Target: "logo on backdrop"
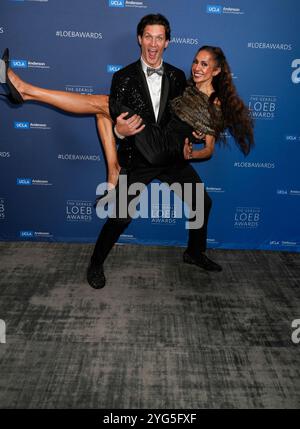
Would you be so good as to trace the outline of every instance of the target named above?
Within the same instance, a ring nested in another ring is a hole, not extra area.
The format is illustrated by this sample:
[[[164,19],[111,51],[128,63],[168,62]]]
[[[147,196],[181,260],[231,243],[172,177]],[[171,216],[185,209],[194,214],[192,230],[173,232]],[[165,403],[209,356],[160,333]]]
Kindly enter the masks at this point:
[[[270,246],[278,248],[286,247],[287,248],[291,248],[298,247],[300,244],[299,242],[295,242],[284,240],[286,241],[275,240],[273,240],[269,242]]]
[[[299,198],[300,194],[300,190],[292,189],[291,190],[285,189],[277,189],[277,195],[286,196],[298,196]]]
[[[53,238],[53,235],[49,232],[39,232],[28,230],[21,230],[19,236],[21,237],[19,238],[28,239],[39,239],[44,238],[46,239]]]
[[[51,128],[48,124],[44,123],[38,123],[26,122],[14,121],[14,129],[21,130],[51,130]]]
[[[109,7],[118,8],[123,8],[127,7],[132,8],[142,8],[144,9],[149,7],[145,3],[145,1],[140,1],[122,0],[108,0],[108,3]]]
[[[207,243],[208,247],[210,244],[213,248],[214,247],[220,243],[214,238],[207,238]]]
[[[52,186],[52,182],[51,184],[48,180],[39,179],[25,178],[17,178],[16,181],[16,185],[19,186]]]
[[[281,242],[279,241],[273,240],[268,243],[272,246],[280,246]]]
[[[171,38],[170,43],[181,45],[199,45],[199,39],[194,37],[186,36],[175,36]]]
[[[101,161],[101,159],[99,155],[93,155],[75,154],[58,154],[58,159],[68,161],[90,161],[97,162]]]
[[[137,239],[136,238],[133,234],[121,234],[120,237],[121,240],[124,241],[129,242]]]
[[[296,84],[300,83],[300,59],[294,59],[291,65],[292,68],[295,69],[292,73],[291,78],[293,83]]]
[[[268,169],[272,169],[276,168],[275,162],[241,162],[235,161],[233,165],[234,165],[235,168],[253,168]]]
[[[16,2],[37,2],[42,3],[46,3],[50,0],[11,0],[9,1]]]
[[[10,61],[10,67],[14,69],[25,68],[31,68],[46,69],[50,69],[50,67],[47,63],[39,61],[31,61],[23,59],[13,59],[11,60]]]
[[[0,198],[0,221],[5,219],[5,200],[2,198]]]
[[[90,94],[94,93],[94,89],[93,86],[89,85],[66,85],[65,87],[65,91],[70,92],[84,94]]]
[[[237,207],[236,210],[234,217],[234,228],[239,229],[256,229],[260,226],[259,225],[261,217],[261,208],[255,207]]]
[[[0,27],[0,34],[3,34],[4,32],[4,27]]]
[[[18,60],[14,59],[15,60],[10,60],[10,67],[13,68],[28,68],[28,62],[27,60],[23,60],[19,59]]]
[[[221,187],[208,187],[206,188],[207,192],[212,193],[222,193],[227,192]]]
[[[92,220],[93,202],[91,201],[73,200],[68,200],[66,206],[66,220],[70,222],[91,222]]]
[[[125,7],[125,0],[109,0],[109,7],[116,7],[120,8],[121,7]]]
[[[292,247],[299,246],[300,243],[298,242],[286,241],[282,241],[281,244],[282,246],[287,247]]]
[[[78,30],[56,30],[56,37],[65,38],[78,38],[85,39],[102,40],[104,35],[100,32],[76,31]]]
[[[243,15],[245,12],[240,9],[241,8],[235,7],[227,7],[219,5],[211,5],[211,4],[206,6],[206,13],[211,14],[218,14],[216,15],[222,14],[226,14]]]
[[[27,130],[30,128],[30,123],[28,122],[16,122],[15,120],[14,124],[14,128],[16,129]]]
[[[281,241],[281,245],[284,247],[294,247],[299,246],[300,243],[289,241]]]
[[[293,142],[300,142],[300,135],[286,135],[285,138],[286,141]]]
[[[176,208],[174,204],[152,204],[151,209],[151,220],[152,224],[159,225],[176,225],[177,221],[176,220],[178,217],[176,210]]]
[[[10,156],[10,152],[0,152],[0,158],[10,158],[11,154]]]
[[[32,179],[30,178],[17,178],[17,182],[16,182],[18,186],[31,186],[32,184]]]
[[[118,65],[108,64],[107,67],[107,73],[114,73],[118,71],[124,67],[122,65]]]
[[[291,44],[284,43],[280,42],[268,42],[254,41],[256,42],[251,41],[247,43],[247,47],[251,49],[261,49],[274,50],[287,51],[291,51],[293,48]]]
[[[249,108],[251,115],[253,119],[266,120],[273,120],[275,119],[277,103],[277,96],[261,95],[250,95]]]

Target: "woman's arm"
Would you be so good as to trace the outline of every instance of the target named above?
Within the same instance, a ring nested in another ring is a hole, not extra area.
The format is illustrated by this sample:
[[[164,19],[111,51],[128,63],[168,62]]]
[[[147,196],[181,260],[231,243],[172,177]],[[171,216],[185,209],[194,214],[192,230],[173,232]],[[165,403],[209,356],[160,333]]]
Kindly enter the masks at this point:
[[[215,137],[211,135],[206,135],[205,137],[205,141],[204,148],[203,148],[199,150],[193,150],[192,153],[192,159],[203,159],[210,158],[212,155],[214,151],[215,143]]]
[[[97,114],[96,117],[97,127],[99,134],[103,147],[107,163],[108,171],[108,176],[107,181],[109,184],[109,189],[113,188],[117,185],[119,174],[121,168],[118,161],[116,141],[115,140],[112,128],[113,126],[112,121],[102,114]]]
[[[197,159],[203,159],[210,158],[212,155],[214,151],[215,143],[215,137],[211,135],[206,135],[205,138],[204,148],[197,150],[193,150],[193,144],[187,139],[185,140],[184,151],[184,157],[186,160]]]

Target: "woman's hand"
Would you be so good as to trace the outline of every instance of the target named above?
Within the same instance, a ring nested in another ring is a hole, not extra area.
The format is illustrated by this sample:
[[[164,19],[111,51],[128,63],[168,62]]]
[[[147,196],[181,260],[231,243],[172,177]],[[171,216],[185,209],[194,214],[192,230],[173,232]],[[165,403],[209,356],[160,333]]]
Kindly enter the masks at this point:
[[[215,142],[215,138],[214,137],[210,135],[206,135],[205,138],[205,147],[199,150],[193,150],[193,143],[188,141],[190,140],[186,137],[183,150],[184,159],[186,160],[197,159],[205,159],[209,158],[213,155]]]
[[[189,160],[193,158],[193,143],[188,141],[190,140],[187,137],[185,140],[183,151],[183,155],[185,160]]]

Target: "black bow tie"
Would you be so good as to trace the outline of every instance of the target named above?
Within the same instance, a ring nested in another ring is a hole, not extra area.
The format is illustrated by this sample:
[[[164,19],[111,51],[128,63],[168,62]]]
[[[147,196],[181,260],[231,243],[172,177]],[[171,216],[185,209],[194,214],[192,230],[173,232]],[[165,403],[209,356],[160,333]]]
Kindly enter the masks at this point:
[[[155,68],[147,67],[147,75],[148,77],[154,74],[155,73],[156,73],[161,76],[163,75],[164,69],[163,71],[163,66],[158,67],[160,68]]]

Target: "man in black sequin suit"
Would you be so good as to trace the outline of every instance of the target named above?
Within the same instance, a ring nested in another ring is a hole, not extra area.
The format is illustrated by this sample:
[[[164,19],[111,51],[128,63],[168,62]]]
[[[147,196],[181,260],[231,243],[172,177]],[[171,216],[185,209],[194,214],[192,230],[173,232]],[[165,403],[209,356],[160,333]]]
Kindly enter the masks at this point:
[[[170,185],[179,182],[182,186],[186,183],[202,183],[198,175],[192,166],[183,157],[181,161],[170,161],[170,165],[159,167],[151,165],[138,150],[134,143],[135,135],[143,129],[142,119],[147,123],[155,123],[162,127],[170,120],[170,100],[182,94],[186,84],[186,80],[184,72],[162,60],[164,50],[166,49],[170,40],[170,28],[168,20],[160,14],[143,16],[137,28],[138,39],[141,49],[141,58],[136,62],[127,66],[114,74],[110,94],[110,112],[113,120],[116,121],[115,132],[118,144],[118,157],[121,168],[120,175],[126,175],[128,186],[137,182],[147,185],[155,178]],[[109,218],[103,227],[97,240],[87,273],[87,280],[93,288],[99,289],[105,286],[105,278],[103,268],[103,264],[112,247],[129,224],[131,220],[129,214],[127,218]],[[208,218],[211,206],[211,200],[205,190],[204,197],[204,225],[199,229],[189,229],[188,245],[183,257],[184,262],[198,266],[208,271],[221,271],[221,267],[205,256]],[[118,110],[120,105],[127,106],[138,115],[127,119],[125,113]]]

